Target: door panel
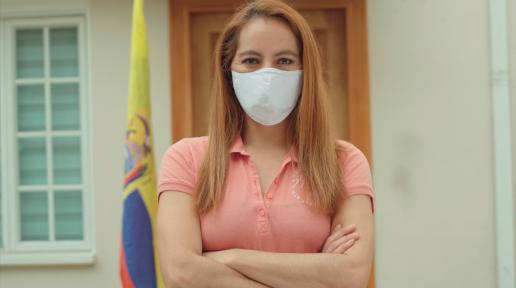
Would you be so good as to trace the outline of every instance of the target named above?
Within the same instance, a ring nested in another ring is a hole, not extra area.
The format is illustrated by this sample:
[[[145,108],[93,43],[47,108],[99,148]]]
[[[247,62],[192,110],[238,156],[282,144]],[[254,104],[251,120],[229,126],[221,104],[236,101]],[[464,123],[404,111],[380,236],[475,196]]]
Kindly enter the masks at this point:
[[[332,10],[321,10],[309,11],[303,10],[299,11],[308,22],[317,40],[320,51],[324,77],[327,87],[329,99],[332,123],[335,127],[336,135],[339,139],[348,139],[347,118],[347,97],[346,92],[347,86],[345,54],[346,47],[345,22],[345,10],[336,9]]]
[[[192,41],[191,46],[192,52],[192,86],[193,132],[193,136],[200,136],[207,135],[210,107],[212,107],[211,95],[210,90],[212,86],[213,72],[213,59],[216,42],[226,23],[232,13],[216,12],[214,13],[193,13],[191,16],[191,37]]]

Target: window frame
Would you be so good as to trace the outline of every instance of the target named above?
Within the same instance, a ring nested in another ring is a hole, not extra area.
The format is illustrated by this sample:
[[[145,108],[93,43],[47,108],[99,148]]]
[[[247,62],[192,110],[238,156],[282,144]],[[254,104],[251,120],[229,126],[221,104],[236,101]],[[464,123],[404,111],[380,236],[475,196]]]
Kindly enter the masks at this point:
[[[90,128],[90,104],[87,62],[87,37],[84,15],[72,16],[40,17],[26,18],[0,19],[0,44],[0,54],[6,63],[0,63],[0,129],[1,172],[2,214],[2,229],[3,242],[0,248],[0,266],[9,265],[68,264],[86,264],[94,262],[95,248],[93,222],[93,205],[94,197],[92,181],[92,158]],[[49,144],[48,137],[59,135],[79,135],[81,146],[81,170],[82,184],[72,186],[76,188],[80,185],[82,194],[83,240],[75,241],[53,240],[54,226],[54,207],[53,198],[56,186],[62,188],[67,185],[59,184],[55,186],[50,184],[41,185],[46,191],[49,210],[49,241],[23,241],[19,240],[21,224],[19,202],[19,194],[18,175],[18,134],[39,134],[45,137],[47,154],[47,171],[52,177],[51,161],[49,152],[52,148]],[[51,118],[50,109],[50,85],[55,82],[55,78],[60,78],[56,83],[64,83],[67,79],[73,83],[79,83],[79,97],[80,127],[79,131],[52,131],[50,126],[45,131],[31,132],[17,132],[16,85],[15,67],[16,63],[16,28],[32,28],[43,29],[44,71],[43,81],[37,80],[22,80],[17,82],[36,83],[43,83],[45,92],[45,120],[48,125]],[[73,27],[77,27],[79,67],[79,75],[75,77],[52,77],[50,73],[49,30],[55,27]]]

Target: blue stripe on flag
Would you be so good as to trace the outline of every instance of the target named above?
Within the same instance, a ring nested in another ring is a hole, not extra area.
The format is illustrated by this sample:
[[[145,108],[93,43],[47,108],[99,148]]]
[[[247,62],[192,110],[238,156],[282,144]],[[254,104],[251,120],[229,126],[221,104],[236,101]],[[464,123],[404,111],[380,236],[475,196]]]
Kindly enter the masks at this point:
[[[124,200],[122,236],[127,269],[136,288],[145,287],[156,287],[156,278],[154,260],[154,255],[152,237],[151,221],[143,200],[138,190],[133,190]]]

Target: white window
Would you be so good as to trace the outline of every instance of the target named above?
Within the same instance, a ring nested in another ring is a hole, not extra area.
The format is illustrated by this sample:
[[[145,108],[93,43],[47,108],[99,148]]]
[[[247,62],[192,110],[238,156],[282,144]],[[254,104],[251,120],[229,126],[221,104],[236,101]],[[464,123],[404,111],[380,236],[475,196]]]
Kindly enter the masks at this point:
[[[92,221],[92,194],[89,177],[90,160],[88,124],[89,117],[86,73],[84,17],[57,17],[55,18],[11,19],[0,21],[0,70],[0,157],[1,161],[0,194],[0,265],[88,263],[93,261],[94,251]]]

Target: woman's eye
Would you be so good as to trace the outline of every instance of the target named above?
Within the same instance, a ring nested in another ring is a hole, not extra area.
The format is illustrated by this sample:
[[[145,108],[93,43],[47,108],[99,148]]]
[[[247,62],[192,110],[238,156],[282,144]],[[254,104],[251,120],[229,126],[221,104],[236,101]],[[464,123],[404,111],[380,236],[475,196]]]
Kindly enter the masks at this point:
[[[243,60],[242,59],[242,64],[249,64],[251,65],[258,64],[258,60],[254,58],[247,58]]]
[[[290,59],[286,58],[282,58],[278,60],[279,64],[284,65],[288,65],[293,63],[294,62]]]

